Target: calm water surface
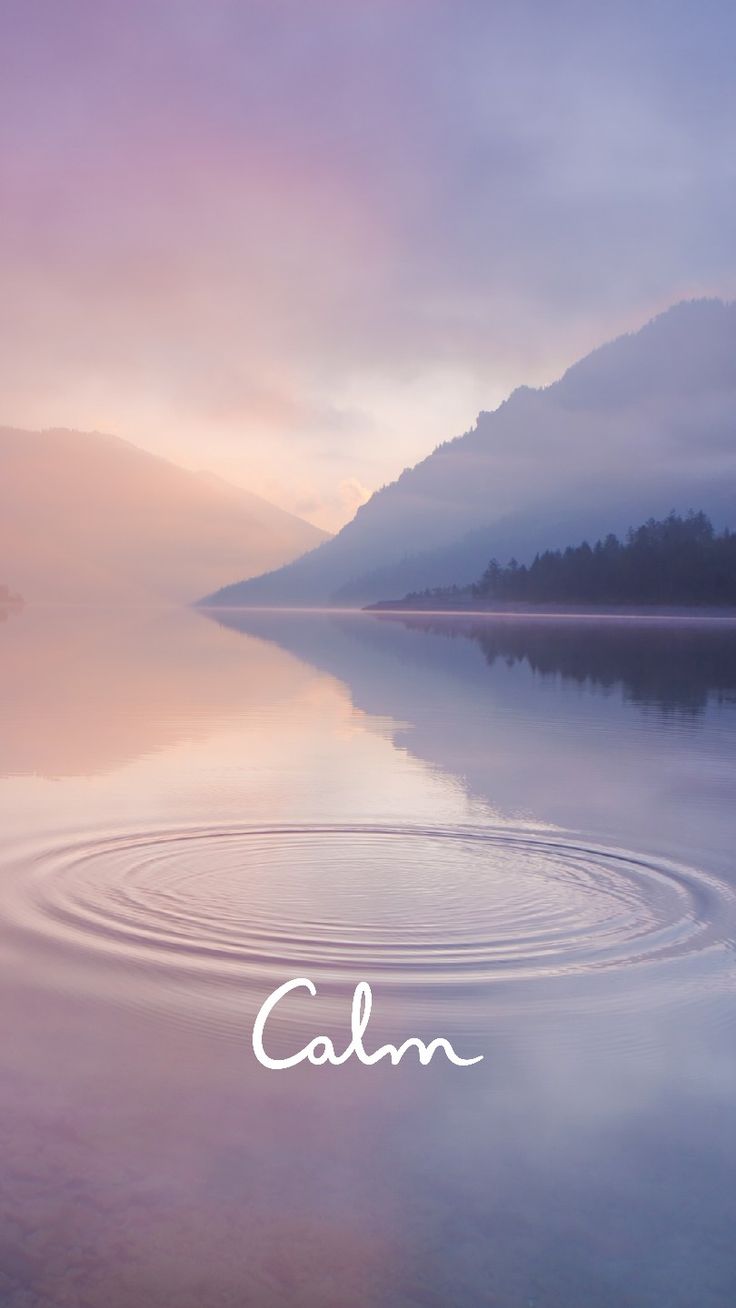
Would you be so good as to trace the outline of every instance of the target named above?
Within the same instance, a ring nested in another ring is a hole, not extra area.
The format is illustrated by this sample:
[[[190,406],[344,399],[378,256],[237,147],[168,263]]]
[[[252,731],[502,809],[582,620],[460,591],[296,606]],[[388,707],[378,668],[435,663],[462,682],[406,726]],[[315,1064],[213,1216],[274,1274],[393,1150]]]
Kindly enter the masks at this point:
[[[0,625],[0,983],[0,1303],[5,1308],[364,1308],[476,1308],[731,1308],[736,1301],[736,787],[736,626],[629,621],[242,613],[28,611]],[[307,1067],[271,1073],[256,1063],[249,1041],[256,1010],[273,988],[300,974],[315,980],[319,997],[293,996],[270,1028],[273,1053],[291,1053],[319,1032],[346,1044],[353,987],[371,981],[375,1009],[366,1045],[445,1034],[463,1056],[486,1055],[476,1068],[431,1065]]]

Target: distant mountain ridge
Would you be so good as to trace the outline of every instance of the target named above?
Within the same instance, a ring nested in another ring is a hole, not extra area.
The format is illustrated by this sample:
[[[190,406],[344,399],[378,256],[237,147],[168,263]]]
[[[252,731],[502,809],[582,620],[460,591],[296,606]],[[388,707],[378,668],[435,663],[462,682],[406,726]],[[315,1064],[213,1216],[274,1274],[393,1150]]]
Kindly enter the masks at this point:
[[[287,562],[325,539],[326,533],[260,498],[207,473],[191,472],[115,436],[58,429],[36,432],[0,427],[0,563],[27,601],[115,602],[166,601],[191,602],[226,576],[252,575]]]
[[[542,389],[520,388],[493,412],[481,412],[473,430],[445,444],[375,494],[335,537],[307,555],[271,573],[223,588],[204,602],[226,605],[340,604],[360,605],[430,586],[472,582],[493,556],[529,561],[538,550],[562,547],[570,540],[625,531],[630,523],[699,505],[719,528],[736,520],[736,306],[717,300],[698,300],[679,303],[637,331],[603,345],[570,367],[558,381]]]

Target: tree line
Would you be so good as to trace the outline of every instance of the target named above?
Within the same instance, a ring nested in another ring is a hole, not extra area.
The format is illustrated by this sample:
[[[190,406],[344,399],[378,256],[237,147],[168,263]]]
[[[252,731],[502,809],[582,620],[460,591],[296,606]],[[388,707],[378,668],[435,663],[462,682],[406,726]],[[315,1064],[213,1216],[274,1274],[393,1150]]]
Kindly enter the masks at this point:
[[[529,566],[512,559],[505,567],[493,558],[480,579],[467,589],[452,588],[428,592],[410,598],[456,599],[464,593],[476,601],[509,600],[534,603],[557,602],[658,605],[736,605],[736,533],[727,530],[717,533],[706,513],[691,511],[684,517],[673,512],[661,520],[651,519],[639,527],[630,529],[623,541],[611,533],[591,546],[586,540],[579,545],[537,554]]]
[[[543,622],[530,622],[512,615],[501,622],[489,622],[470,613],[454,615],[401,614],[402,625],[450,640],[460,637],[477,642],[490,668],[499,662],[508,665],[524,664],[541,677],[558,676],[565,680],[606,692],[620,686],[625,699],[642,707],[692,715],[703,712],[712,696],[715,700],[736,698],[736,639],[731,624],[672,623],[571,623],[553,614]]]

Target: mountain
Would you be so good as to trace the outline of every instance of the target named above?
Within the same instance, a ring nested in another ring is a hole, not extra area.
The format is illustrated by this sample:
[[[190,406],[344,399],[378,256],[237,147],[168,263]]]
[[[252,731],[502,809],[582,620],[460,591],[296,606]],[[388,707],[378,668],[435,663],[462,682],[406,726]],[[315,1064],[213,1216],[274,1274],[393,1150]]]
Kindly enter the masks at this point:
[[[630,531],[623,543],[612,533],[603,540],[536,554],[531,566],[513,561],[504,567],[493,559],[482,576],[469,587],[436,587],[395,600],[382,601],[366,607],[379,610],[495,609],[499,605],[544,605],[603,606],[663,606],[687,608],[732,608],[736,605],[736,532],[716,533],[706,514],[692,512],[685,517],[672,513],[659,523],[653,519]]]
[[[481,413],[473,430],[438,447],[431,455],[375,494],[334,538],[284,568],[215,592],[206,602],[221,605],[364,604],[430,586],[472,582],[492,558],[530,560],[538,550],[564,547],[568,541],[625,532],[630,523],[701,507],[719,528],[736,521],[736,305],[711,299],[679,303],[641,328],[593,351],[547,388],[519,388],[495,411]]]
[[[206,473],[190,472],[114,436],[57,429],[39,432],[0,428],[0,566],[27,601],[41,600],[134,602],[144,600],[191,601],[226,577],[252,575],[287,562],[325,539],[325,533],[257,496]]]

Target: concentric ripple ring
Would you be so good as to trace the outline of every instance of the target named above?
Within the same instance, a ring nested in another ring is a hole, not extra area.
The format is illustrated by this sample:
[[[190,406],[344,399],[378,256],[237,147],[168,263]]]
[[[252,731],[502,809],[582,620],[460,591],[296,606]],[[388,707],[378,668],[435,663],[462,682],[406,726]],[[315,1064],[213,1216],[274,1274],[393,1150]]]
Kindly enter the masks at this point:
[[[508,826],[438,828],[367,825],[198,827],[135,832],[60,842],[17,856],[12,890],[3,892],[2,916],[28,937],[77,953],[91,951],[139,968],[183,969],[215,984],[244,979],[263,987],[297,974],[351,983],[365,976],[385,986],[484,986],[495,981],[561,976],[644,965],[680,958],[719,945],[732,933],[736,914],[733,890],[716,877],[692,868],[582,843],[552,830]]]

